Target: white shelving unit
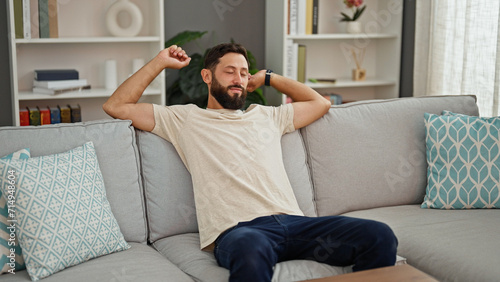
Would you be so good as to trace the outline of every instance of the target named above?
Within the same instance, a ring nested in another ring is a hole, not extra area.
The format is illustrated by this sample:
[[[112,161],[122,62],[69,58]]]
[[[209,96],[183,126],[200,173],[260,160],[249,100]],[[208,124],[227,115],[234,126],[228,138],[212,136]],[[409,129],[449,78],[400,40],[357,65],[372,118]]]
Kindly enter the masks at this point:
[[[105,89],[105,61],[109,59],[117,60],[117,71],[118,85],[129,77],[132,73],[132,60],[137,59],[142,59],[146,62],[153,58],[158,52],[164,48],[164,33],[163,0],[151,0],[145,1],[129,0],[140,8],[143,18],[143,25],[137,37],[114,37],[107,31],[105,15],[107,10],[116,0],[84,0],[58,1],[59,38],[51,38],[15,39],[13,0],[8,0],[9,39],[11,52],[10,56],[13,90],[13,111],[15,126],[20,124],[19,112],[21,108],[37,106],[41,107],[61,105],[74,105],[79,104],[81,108],[82,121],[110,118],[102,109],[102,105],[115,89]],[[75,69],[79,71],[80,78],[86,78],[91,86],[91,90],[86,90],[54,95],[37,94],[32,92],[32,87],[35,69]],[[147,102],[165,105],[165,76],[163,71],[145,92],[140,102]],[[120,19],[127,25],[127,15]]]
[[[297,34],[291,35],[287,33],[288,21],[288,0],[275,1],[266,1],[266,68],[273,69],[276,73],[284,74],[287,67],[287,45],[291,42],[306,45],[306,79],[312,78],[319,79],[336,79],[336,83],[314,83],[306,82],[306,84],[323,94],[329,94],[333,93],[342,95],[343,101],[352,101],[370,99],[382,99],[399,97],[399,92],[402,16],[403,0],[372,0],[363,2],[368,6],[359,20],[363,27],[363,32],[358,34],[350,34],[345,31],[346,22],[340,22],[340,12],[353,13],[346,8],[342,0],[319,0],[319,27],[318,34],[307,35],[303,34]],[[355,63],[351,54],[351,49],[358,50],[365,49],[365,55],[362,66],[367,71],[367,78],[363,81],[352,81],[352,70],[356,68]],[[275,91],[266,88],[267,99],[273,104],[285,103],[286,99],[285,95],[277,95]]]

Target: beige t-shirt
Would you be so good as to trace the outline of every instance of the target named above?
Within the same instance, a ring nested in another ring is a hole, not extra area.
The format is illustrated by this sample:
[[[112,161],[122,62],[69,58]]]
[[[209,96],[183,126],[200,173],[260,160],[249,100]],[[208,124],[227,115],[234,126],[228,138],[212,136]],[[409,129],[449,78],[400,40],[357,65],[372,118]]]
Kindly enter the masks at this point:
[[[248,221],[261,216],[281,214],[303,215],[298,205],[284,167],[281,148],[281,135],[295,130],[293,123],[293,106],[289,104],[277,107],[252,105],[246,111],[202,109],[194,105],[186,105],[166,106],[154,105],[155,126],[152,132],[173,144],[192,177],[201,248],[207,250],[211,249],[216,238],[224,231],[242,221]]]

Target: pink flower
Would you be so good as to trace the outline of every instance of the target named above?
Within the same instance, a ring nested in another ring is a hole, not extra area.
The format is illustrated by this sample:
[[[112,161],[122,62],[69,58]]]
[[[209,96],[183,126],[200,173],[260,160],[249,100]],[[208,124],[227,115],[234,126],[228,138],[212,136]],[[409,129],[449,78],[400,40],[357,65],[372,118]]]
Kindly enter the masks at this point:
[[[362,5],[363,4],[363,0],[344,0],[345,5],[349,8],[356,7],[358,7]]]
[[[342,21],[355,21],[360,17],[364,10],[365,10],[366,6],[360,7],[363,3],[363,0],[343,0],[345,5],[353,11],[354,13],[352,17],[342,12],[340,14],[344,17],[340,20]]]

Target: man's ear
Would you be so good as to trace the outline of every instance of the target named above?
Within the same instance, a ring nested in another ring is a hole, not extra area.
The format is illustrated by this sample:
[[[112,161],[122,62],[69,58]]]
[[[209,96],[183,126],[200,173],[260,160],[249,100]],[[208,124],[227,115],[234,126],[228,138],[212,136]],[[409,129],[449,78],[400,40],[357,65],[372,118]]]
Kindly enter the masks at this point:
[[[212,73],[208,68],[207,70],[206,68],[201,70],[201,75],[203,80],[206,84],[210,84],[212,79]]]

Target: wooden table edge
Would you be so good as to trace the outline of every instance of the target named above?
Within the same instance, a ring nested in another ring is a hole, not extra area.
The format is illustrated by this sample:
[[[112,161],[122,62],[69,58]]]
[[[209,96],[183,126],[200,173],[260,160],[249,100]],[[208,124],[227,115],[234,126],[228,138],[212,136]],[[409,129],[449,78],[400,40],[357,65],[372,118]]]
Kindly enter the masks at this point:
[[[309,282],[357,282],[374,281],[393,282],[408,281],[437,282],[438,280],[408,264],[400,265],[386,267],[338,275],[334,276],[315,279],[305,281]]]

